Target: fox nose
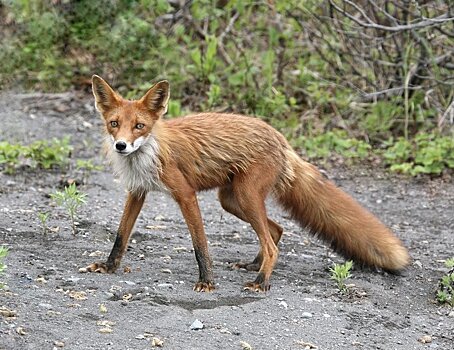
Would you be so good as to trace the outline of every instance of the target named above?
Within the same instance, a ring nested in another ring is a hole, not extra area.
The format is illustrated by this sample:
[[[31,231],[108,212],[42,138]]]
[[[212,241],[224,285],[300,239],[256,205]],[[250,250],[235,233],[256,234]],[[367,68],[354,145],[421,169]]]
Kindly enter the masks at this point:
[[[123,141],[119,141],[115,143],[115,147],[118,151],[122,151],[126,149],[127,146],[125,142]]]

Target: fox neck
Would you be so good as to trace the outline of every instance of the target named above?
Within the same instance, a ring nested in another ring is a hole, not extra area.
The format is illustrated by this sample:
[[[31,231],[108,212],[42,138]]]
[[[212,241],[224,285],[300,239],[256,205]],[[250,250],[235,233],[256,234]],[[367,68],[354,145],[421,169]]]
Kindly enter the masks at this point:
[[[135,194],[143,195],[150,191],[166,191],[166,188],[159,178],[162,170],[162,166],[160,158],[160,146],[158,141],[154,135],[150,134],[139,149],[126,156],[117,153],[113,149],[110,140],[109,154],[113,167],[115,176],[119,177],[121,182],[123,183],[127,190]]]

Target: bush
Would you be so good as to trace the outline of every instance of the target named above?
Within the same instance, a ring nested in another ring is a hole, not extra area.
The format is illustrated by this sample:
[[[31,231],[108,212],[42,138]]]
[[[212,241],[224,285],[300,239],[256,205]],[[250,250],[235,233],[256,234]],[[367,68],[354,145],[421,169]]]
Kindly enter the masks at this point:
[[[293,0],[278,0],[271,2],[218,1],[204,0],[184,2],[161,0],[113,1],[68,0],[64,1],[25,0],[4,2],[0,10],[2,40],[0,50],[0,88],[20,84],[27,88],[50,91],[63,90],[73,87],[88,89],[91,76],[94,72],[105,77],[128,98],[137,97],[148,89],[152,81],[167,77],[171,81],[172,94],[169,115],[176,116],[189,111],[214,110],[238,112],[260,116],[287,134],[295,144],[311,149],[307,136],[322,137],[311,142],[316,144],[333,137],[356,145],[344,147],[338,144],[328,150],[323,146],[322,155],[336,149],[358,149],[362,159],[366,148],[363,141],[374,147],[391,147],[386,141],[404,139],[412,144],[420,142],[413,137],[425,133],[449,136],[452,131],[454,108],[452,70],[449,1],[411,2],[408,7],[401,7],[397,0],[356,3],[344,0],[305,1]],[[339,130],[349,130],[346,138],[334,136]],[[430,166],[415,162],[413,168],[422,167],[429,171]],[[413,153],[408,159],[418,157]]]

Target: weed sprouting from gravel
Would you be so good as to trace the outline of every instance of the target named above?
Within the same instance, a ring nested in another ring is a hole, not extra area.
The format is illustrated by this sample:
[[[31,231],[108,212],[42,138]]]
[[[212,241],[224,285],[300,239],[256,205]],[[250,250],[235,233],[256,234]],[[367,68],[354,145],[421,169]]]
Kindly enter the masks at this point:
[[[353,265],[353,261],[348,261],[343,264],[337,264],[335,263],[333,267],[329,269],[331,273],[330,279],[334,280],[336,283],[339,290],[342,294],[346,294],[348,292],[348,288],[345,282],[347,279],[351,277],[350,271],[351,271]]]
[[[44,236],[45,235],[46,235],[48,231],[48,229],[47,222],[50,215],[50,213],[46,212],[38,212],[37,214],[38,218],[40,221]]]
[[[80,206],[86,203],[86,194],[79,191],[74,182],[72,184],[66,187],[63,192],[57,190],[55,193],[51,194],[51,198],[54,199],[59,206],[63,206],[66,210],[70,217],[72,227],[72,231],[74,235],[77,233],[76,224],[76,218],[78,210]]]

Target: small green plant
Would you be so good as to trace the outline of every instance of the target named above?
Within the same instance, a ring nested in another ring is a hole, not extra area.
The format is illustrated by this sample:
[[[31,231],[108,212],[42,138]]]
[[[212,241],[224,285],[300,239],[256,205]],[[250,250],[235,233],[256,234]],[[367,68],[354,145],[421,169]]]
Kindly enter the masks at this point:
[[[81,205],[86,203],[86,194],[81,192],[77,190],[75,183],[73,183],[66,187],[63,192],[57,190],[55,193],[51,194],[51,198],[55,200],[58,205],[63,206],[66,210],[70,217],[72,227],[72,231],[74,235],[77,233],[76,226],[75,222],[77,213]]]
[[[58,139],[54,138],[52,141],[48,141],[42,140],[36,141],[29,146],[25,148],[25,157],[29,158],[33,161],[35,166],[40,167],[45,169],[49,169],[54,167],[58,167],[63,168],[69,161],[70,154],[72,150],[72,146],[69,143],[69,137],[66,137],[62,139]]]
[[[436,296],[437,301],[441,304],[447,304],[454,307],[454,258],[449,258],[445,263],[446,267],[450,269],[447,274],[442,277],[439,283],[439,286],[437,291]]]
[[[45,169],[56,168],[62,168],[68,163],[72,149],[72,147],[69,143],[69,136],[62,139],[58,139],[54,138],[52,141],[42,140],[36,141],[29,145],[16,144],[5,141],[0,142],[0,165],[5,173],[10,174],[14,174],[18,167],[25,165],[31,166],[33,168],[37,168],[37,167]]]
[[[4,168],[4,172],[8,174],[14,174],[16,168],[20,163],[20,156],[23,151],[23,146],[16,144],[12,144],[6,141],[2,141],[0,144],[0,165]]]
[[[6,257],[8,253],[8,249],[4,246],[0,246],[0,276],[2,275],[7,267],[7,265],[3,262]],[[0,289],[3,289],[5,284],[4,283],[0,281]]]
[[[334,265],[330,270],[331,274],[330,279],[334,280],[337,284],[337,286],[339,290],[342,294],[346,294],[348,292],[348,288],[346,284],[345,283],[346,280],[351,277],[350,271],[351,271],[353,265],[353,261],[348,261],[343,264],[334,264]]]
[[[38,218],[40,221],[42,227],[43,233],[44,234],[46,235],[48,231],[48,229],[47,222],[50,214],[47,212],[38,212],[37,214]]]

